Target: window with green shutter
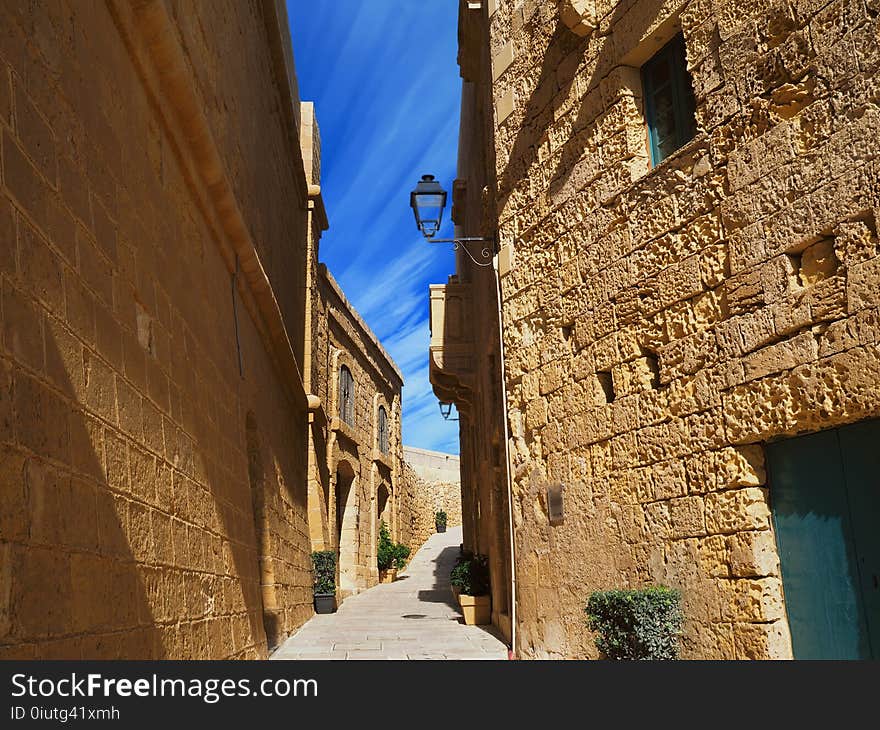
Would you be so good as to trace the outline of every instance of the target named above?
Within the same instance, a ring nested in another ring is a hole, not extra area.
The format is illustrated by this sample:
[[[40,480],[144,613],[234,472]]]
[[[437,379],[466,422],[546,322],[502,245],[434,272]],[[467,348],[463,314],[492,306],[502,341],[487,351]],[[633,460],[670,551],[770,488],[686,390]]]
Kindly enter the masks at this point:
[[[355,385],[353,377],[349,368],[343,365],[340,369],[339,384],[339,418],[350,426],[354,426],[354,397]]]
[[[667,44],[641,68],[645,102],[645,110],[653,166],[657,165],[693,138],[696,130],[695,119],[695,102],[691,77],[687,69],[683,35],[679,34]]]
[[[383,454],[387,454],[389,450],[388,425],[387,414],[385,409],[383,406],[379,406],[378,413],[378,435],[379,449]]]

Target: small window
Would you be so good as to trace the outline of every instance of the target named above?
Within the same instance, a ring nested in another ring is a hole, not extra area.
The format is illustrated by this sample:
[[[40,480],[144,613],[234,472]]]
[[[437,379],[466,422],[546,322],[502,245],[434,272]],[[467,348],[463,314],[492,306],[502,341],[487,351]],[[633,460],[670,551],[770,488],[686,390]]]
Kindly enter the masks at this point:
[[[354,379],[348,367],[342,366],[340,370],[339,387],[339,417],[349,425],[354,426]]]
[[[652,165],[656,166],[693,138],[696,132],[695,115],[695,102],[691,76],[687,70],[683,35],[679,34],[642,67],[642,77],[645,99],[645,110],[651,151]]]
[[[384,407],[380,405],[378,412],[378,445],[382,453],[387,454],[389,449],[388,436],[388,429],[387,414]]]

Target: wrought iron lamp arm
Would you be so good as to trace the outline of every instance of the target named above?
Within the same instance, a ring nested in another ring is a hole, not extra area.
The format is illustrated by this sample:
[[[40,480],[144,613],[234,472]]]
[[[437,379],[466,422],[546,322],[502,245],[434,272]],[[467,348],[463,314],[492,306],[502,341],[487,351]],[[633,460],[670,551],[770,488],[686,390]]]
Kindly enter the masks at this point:
[[[487,267],[492,265],[492,255],[491,250],[487,247],[483,248],[481,252],[481,257],[486,261],[482,263],[476,260],[464,244],[472,242],[494,243],[494,238],[478,237],[461,237],[446,239],[440,239],[425,237],[429,243],[453,243],[453,250],[460,249],[464,251],[474,264],[478,266]]]

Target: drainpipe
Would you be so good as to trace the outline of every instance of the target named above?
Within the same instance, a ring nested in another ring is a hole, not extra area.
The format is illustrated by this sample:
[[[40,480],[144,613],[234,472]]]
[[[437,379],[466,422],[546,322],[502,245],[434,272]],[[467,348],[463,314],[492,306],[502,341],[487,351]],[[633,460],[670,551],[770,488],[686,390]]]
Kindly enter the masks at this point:
[[[515,658],[517,649],[516,640],[517,623],[516,618],[516,571],[511,465],[509,441],[508,406],[506,388],[506,366],[503,331],[501,283],[499,267],[499,252],[493,256],[493,267],[496,292],[499,338],[504,437],[505,470],[507,485],[509,533],[510,567],[510,585],[511,589],[510,604],[511,636],[511,650],[508,658]]]

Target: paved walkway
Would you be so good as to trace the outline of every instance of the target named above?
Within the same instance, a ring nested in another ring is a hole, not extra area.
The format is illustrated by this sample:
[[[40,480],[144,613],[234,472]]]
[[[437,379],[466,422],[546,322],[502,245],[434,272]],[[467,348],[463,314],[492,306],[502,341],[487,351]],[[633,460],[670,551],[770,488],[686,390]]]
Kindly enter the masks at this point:
[[[461,527],[449,529],[445,534],[434,534],[413,558],[407,568],[394,583],[380,585],[347,599],[335,614],[314,616],[272,655],[271,659],[507,659],[507,647],[491,631],[491,627],[467,626],[460,622],[460,612],[451,592],[449,574],[457,556],[462,536]]]

